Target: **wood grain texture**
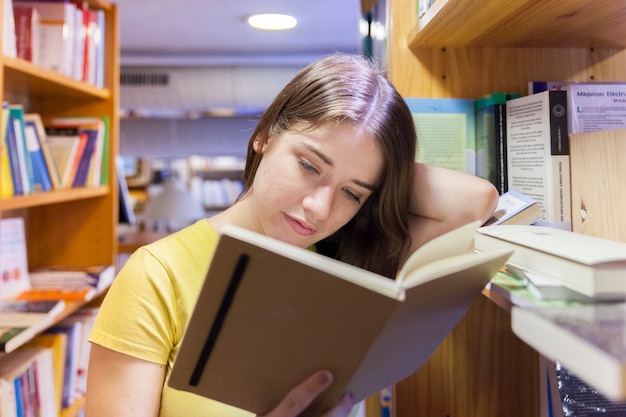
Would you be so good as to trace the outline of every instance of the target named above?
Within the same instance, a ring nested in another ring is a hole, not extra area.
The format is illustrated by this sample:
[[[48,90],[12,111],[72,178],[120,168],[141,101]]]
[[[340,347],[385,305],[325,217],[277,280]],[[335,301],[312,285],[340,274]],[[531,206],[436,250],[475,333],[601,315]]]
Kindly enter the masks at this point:
[[[574,134],[570,135],[570,159],[572,202],[572,227],[575,232],[617,241],[626,242],[626,219],[624,215],[626,204],[626,139],[626,130],[616,130],[598,132]]]

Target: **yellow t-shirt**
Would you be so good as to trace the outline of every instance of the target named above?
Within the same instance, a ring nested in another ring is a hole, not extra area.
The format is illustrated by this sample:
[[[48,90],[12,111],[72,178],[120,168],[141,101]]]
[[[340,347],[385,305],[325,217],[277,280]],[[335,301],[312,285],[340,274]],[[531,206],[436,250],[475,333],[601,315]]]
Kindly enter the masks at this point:
[[[89,338],[90,342],[138,358],[166,366],[166,382],[169,376],[185,329],[194,307],[202,284],[217,243],[218,235],[205,219],[163,239],[138,249],[128,260],[116,278],[102,305]],[[162,392],[160,416],[211,416],[228,417],[251,416],[248,412],[189,393],[170,388],[165,382]]]

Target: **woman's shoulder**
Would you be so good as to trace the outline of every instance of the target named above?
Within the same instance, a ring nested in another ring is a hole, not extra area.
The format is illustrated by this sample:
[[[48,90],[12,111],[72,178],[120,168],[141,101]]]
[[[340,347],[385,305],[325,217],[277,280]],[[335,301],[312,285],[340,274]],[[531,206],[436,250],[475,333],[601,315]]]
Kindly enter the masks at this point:
[[[219,236],[217,232],[209,223],[206,219],[202,219],[180,230],[175,232],[145,246],[148,251],[166,251],[170,252],[179,248],[187,250],[196,248],[197,249],[206,250],[207,246],[211,247],[216,244]]]

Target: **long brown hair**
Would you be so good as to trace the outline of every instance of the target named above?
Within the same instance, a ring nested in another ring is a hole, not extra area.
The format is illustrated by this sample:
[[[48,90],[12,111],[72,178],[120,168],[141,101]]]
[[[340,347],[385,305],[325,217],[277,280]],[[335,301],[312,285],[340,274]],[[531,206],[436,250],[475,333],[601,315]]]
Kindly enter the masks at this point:
[[[260,118],[249,143],[244,178],[244,193],[251,187],[262,156],[253,149],[255,139],[264,142],[270,137],[297,126],[306,126],[313,129],[326,123],[347,122],[363,129],[376,140],[384,158],[384,169],[378,188],[367,200],[352,220],[331,236],[316,245],[319,252],[340,260],[390,277],[394,276],[409,247],[408,214],[409,201],[413,186],[413,168],[416,155],[416,132],[410,112],[405,102],[375,63],[360,55],[334,54],[312,63],[297,74],[281,91]]]

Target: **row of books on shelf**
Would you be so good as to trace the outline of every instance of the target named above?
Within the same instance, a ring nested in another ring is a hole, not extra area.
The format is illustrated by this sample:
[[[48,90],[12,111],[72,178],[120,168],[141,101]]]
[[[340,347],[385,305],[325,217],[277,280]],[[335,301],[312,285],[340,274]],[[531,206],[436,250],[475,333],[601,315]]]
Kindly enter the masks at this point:
[[[108,183],[109,154],[108,150],[109,144],[108,117],[56,117],[45,124],[38,113],[27,113],[22,105],[4,103],[2,110],[2,140],[0,144],[0,198],[7,198],[18,195],[25,195],[37,192],[71,188],[104,185]]]
[[[27,416],[56,417],[84,396],[86,388],[86,376],[89,353],[89,344],[87,340],[97,309],[85,306],[89,300],[109,286],[114,278],[115,270],[112,265],[78,267],[62,266],[42,267],[29,272],[23,218],[17,217],[0,219],[0,318],[0,416]]]
[[[98,308],[84,308],[32,338],[19,349],[0,357],[0,410],[3,417],[24,416],[58,417],[62,410],[71,406],[85,395],[87,371],[90,347],[87,339]],[[0,343],[16,330],[11,328],[1,328]]]
[[[104,11],[90,8],[86,2],[78,1],[12,0],[3,1],[4,6],[3,25],[3,51],[5,55],[20,58],[42,67],[59,73],[74,79],[100,87],[104,86]]]
[[[476,99],[454,98],[406,98],[413,115],[417,129],[421,161],[470,173],[487,179],[494,184],[501,194],[509,190],[517,191],[535,199],[544,213],[544,221],[571,230],[570,135],[626,128],[626,82],[534,82],[529,82],[528,94],[501,92],[495,92]]]

